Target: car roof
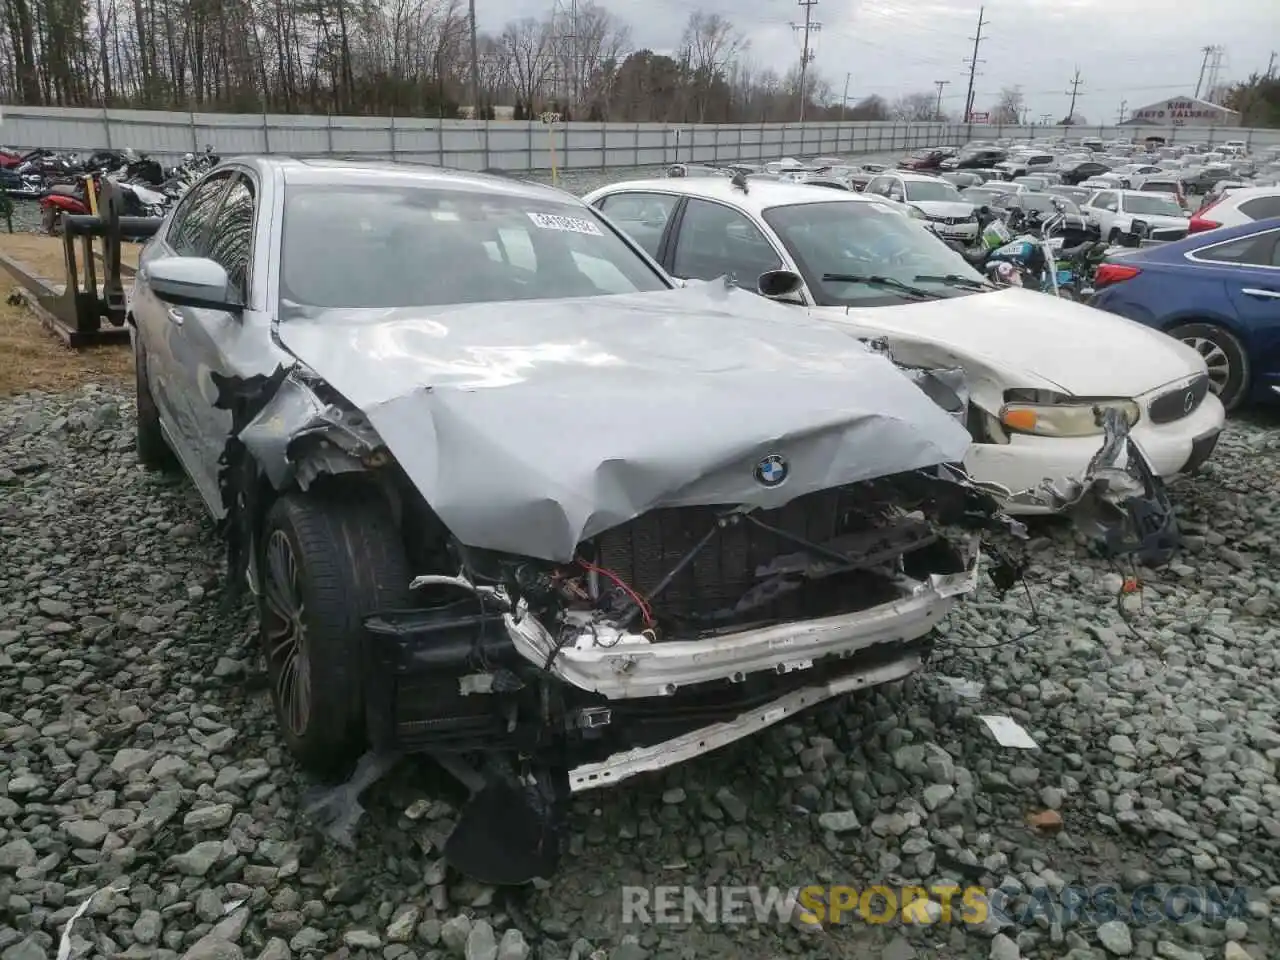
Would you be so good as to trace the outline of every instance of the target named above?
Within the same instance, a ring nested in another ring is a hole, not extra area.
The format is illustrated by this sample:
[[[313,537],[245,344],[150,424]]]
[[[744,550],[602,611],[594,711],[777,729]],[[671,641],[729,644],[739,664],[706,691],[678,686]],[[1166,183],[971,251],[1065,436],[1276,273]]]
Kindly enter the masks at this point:
[[[704,178],[655,178],[623,181],[592,191],[588,196],[604,195],[622,191],[651,191],[729,201],[734,205],[757,213],[773,207],[816,202],[857,202],[886,204],[885,198],[869,196],[851,191],[836,190],[821,185],[784,181],[747,179],[747,193],[732,184],[730,177],[708,177]]]
[[[229,158],[224,162],[251,166],[264,173],[271,169],[278,170],[287,186],[363,185],[392,186],[411,186],[431,189],[494,193],[577,205],[582,201],[566,191],[499,173],[480,173],[402,161],[358,160],[323,158],[296,158],[270,154],[270,156],[244,156]]]
[[[1280,194],[1280,186],[1274,185],[1272,186],[1246,187],[1234,189],[1230,195],[1231,202],[1235,204],[1259,197],[1268,196],[1274,196]]]

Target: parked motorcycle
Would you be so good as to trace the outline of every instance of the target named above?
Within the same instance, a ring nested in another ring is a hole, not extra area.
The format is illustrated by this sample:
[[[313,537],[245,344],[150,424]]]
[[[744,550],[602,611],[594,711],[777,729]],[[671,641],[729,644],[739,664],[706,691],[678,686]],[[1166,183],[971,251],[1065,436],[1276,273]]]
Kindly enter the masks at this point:
[[[89,203],[88,190],[91,184],[96,196],[100,189],[103,175],[95,174],[67,183],[60,183],[50,186],[40,201],[42,216],[42,229],[49,234],[60,234],[62,218],[67,215],[85,215],[93,213]],[[171,201],[163,194],[136,183],[115,182],[123,203],[122,216],[147,217],[162,216]]]

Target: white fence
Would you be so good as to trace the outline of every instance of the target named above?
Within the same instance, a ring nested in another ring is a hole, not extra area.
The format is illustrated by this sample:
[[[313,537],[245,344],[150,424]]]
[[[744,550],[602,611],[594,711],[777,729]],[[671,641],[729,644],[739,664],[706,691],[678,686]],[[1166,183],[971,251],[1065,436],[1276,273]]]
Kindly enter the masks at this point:
[[[222,156],[250,153],[397,159],[475,170],[491,167],[520,171],[551,168],[605,169],[685,162],[761,161],[787,156],[850,156],[903,151],[934,145],[958,145],[973,139],[1095,136],[1100,138],[1162,136],[1172,142],[1245,140],[1255,149],[1280,144],[1280,129],[1155,127],[1019,127],[978,124],[864,122],[784,124],[683,124],[574,122],[548,125],[535,121],[475,121],[414,118],[236,114],[58,108],[0,107],[0,144],[20,148],[44,147],[75,152],[128,147],[167,160],[210,146]]]

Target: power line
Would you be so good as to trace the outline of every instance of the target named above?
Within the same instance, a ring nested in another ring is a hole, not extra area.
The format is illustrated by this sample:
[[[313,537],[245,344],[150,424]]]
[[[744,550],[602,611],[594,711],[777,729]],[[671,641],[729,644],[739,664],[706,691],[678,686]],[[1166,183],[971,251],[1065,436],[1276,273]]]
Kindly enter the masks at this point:
[[[979,61],[978,54],[979,48],[982,38],[982,30],[988,23],[984,21],[984,13],[985,7],[980,7],[979,18],[975,35],[972,39],[974,43],[972,57],[968,60],[970,67],[968,81],[968,88],[964,113],[964,121],[969,124],[972,113],[974,92],[974,82]]]
[[[799,6],[804,7],[805,17],[803,25],[791,24],[793,30],[803,30],[803,49],[801,57],[799,79],[799,122],[804,122],[807,97],[806,81],[808,64],[815,58],[810,46],[810,33],[821,29],[821,24],[811,20],[812,7],[817,5],[820,0],[797,0]]]
[[[942,110],[943,88],[951,82],[948,80],[938,80],[933,82],[937,87],[938,93],[935,114],[936,119],[942,119]]]
[[[1078,89],[1081,83],[1079,67],[1077,67],[1071,83],[1072,89],[1068,92],[1071,98],[1069,110],[1067,116],[1068,121],[1072,121],[1075,115],[1075,109],[1078,93]]]

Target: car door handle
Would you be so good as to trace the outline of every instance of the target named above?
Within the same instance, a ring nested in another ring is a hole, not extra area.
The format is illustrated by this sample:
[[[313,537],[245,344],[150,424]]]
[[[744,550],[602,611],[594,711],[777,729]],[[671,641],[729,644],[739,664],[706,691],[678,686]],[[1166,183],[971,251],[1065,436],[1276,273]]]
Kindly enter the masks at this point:
[[[1280,291],[1256,288],[1243,288],[1242,292],[1246,295],[1268,299],[1280,299]]]
[[[176,325],[181,326],[184,321],[184,316],[181,310],[171,306],[167,311],[167,315],[169,320]]]

